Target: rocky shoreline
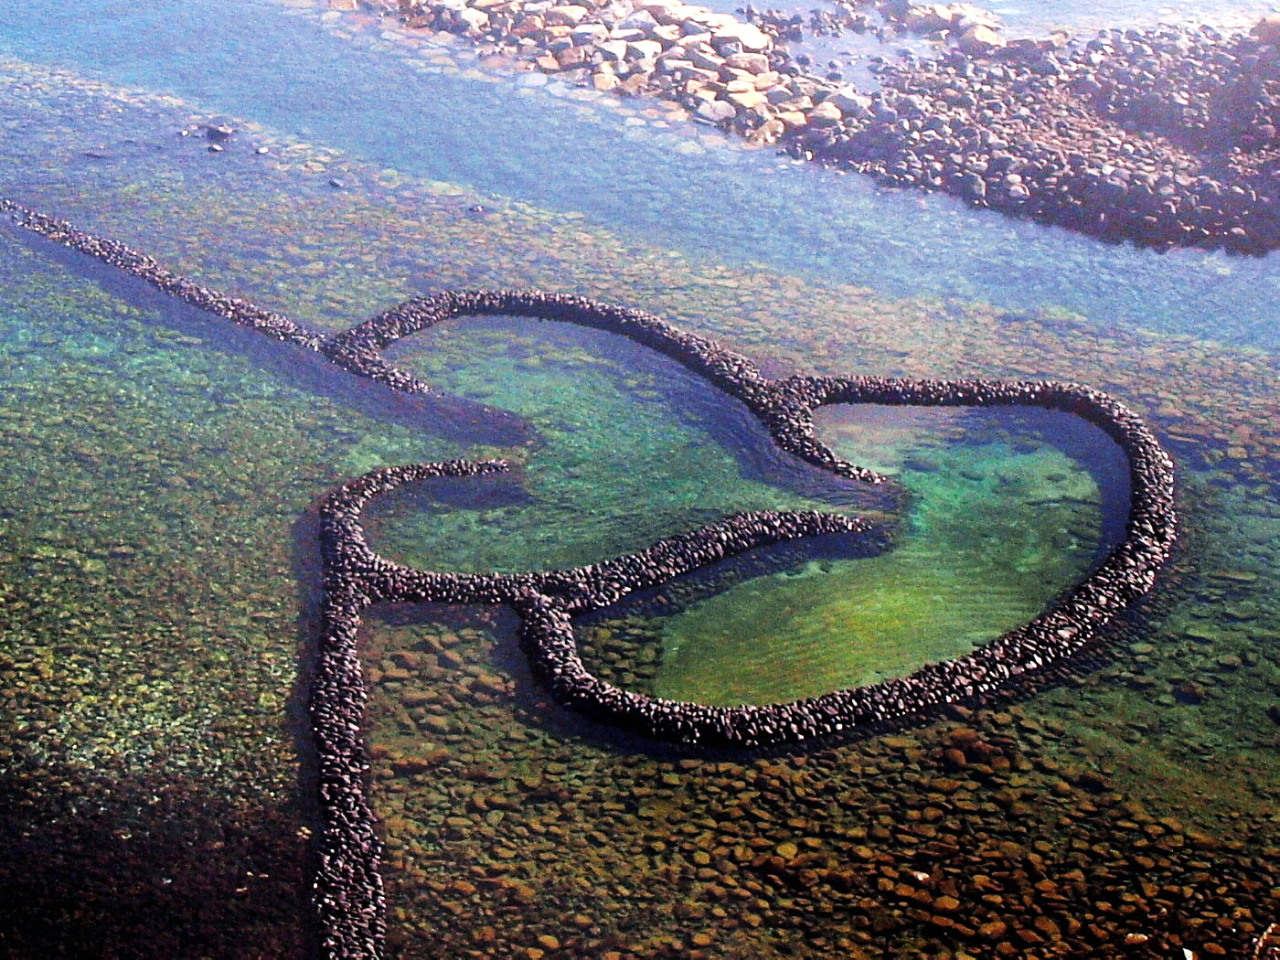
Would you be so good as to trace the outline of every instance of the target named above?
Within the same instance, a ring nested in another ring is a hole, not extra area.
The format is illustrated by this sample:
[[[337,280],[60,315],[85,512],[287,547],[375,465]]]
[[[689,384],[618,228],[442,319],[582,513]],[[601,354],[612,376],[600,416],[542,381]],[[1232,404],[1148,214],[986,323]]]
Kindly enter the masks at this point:
[[[978,57],[954,49],[938,59],[889,64],[879,72],[885,89],[867,107],[870,115],[796,135],[788,149],[871,174],[884,183],[949,192],[973,205],[1064,227],[1112,242],[1128,242],[1161,249],[1190,245],[1258,256],[1280,245],[1280,135],[1280,49],[1262,38],[1280,39],[1280,33],[1261,28],[1255,35],[1223,36],[1207,28],[1161,28],[1145,31],[1108,31],[1086,42],[1009,45]]]
[[[785,704],[718,708],[639,695],[599,680],[587,670],[579,655],[572,617],[760,546],[808,537],[872,532],[864,521],[832,514],[765,511],[740,514],[620,558],[570,570],[518,575],[437,573],[400,566],[371,551],[359,519],[371,497],[396,486],[437,476],[466,477],[505,470],[502,461],[432,463],[376,469],[336,489],[320,506],[324,585],[323,615],[310,702],[311,731],[316,749],[321,830],[313,879],[313,900],[325,956],[369,959],[385,953],[385,896],[379,869],[381,850],[367,793],[370,769],[364,734],[367,694],[357,642],[363,610],[384,601],[507,604],[519,614],[523,647],[555,699],[599,720],[680,744],[747,747],[781,744],[927,718],[949,704],[982,700],[1012,683],[1051,672],[1094,644],[1135,602],[1150,591],[1176,540],[1173,464],[1152,433],[1131,410],[1099,391],[1068,383],[817,377],[763,378],[749,360],[640,311],[536,291],[448,293],[411,300],[331,338],[310,332],[289,319],[179,277],[143,254],[0,198],[0,210],[43,237],[96,258],[193,306],[324,357],[339,367],[412,394],[429,388],[383,362],[378,352],[397,339],[451,318],[498,313],[563,321],[615,332],[670,356],[743,403],[766,425],[778,446],[835,474],[875,483],[884,478],[837,458],[813,434],[812,413],[825,404],[866,403],[948,406],[1032,405],[1071,412],[1102,428],[1125,450],[1131,469],[1131,499],[1125,539],[1077,588],[1042,615],[966,656],[925,667],[908,677]]]
[[[655,98],[680,104],[694,119],[732,132],[757,145],[777,144],[793,155],[868,174],[883,184],[950,193],[970,205],[1071,229],[1110,242],[1128,242],[1161,250],[1187,245],[1258,256],[1280,245],[1280,18],[1266,18],[1249,34],[1226,35],[1206,26],[1103,31],[1092,39],[1005,40],[991,17],[968,5],[847,4],[815,26],[819,30],[870,29],[865,6],[891,27],[948,41],[939,57],[883,60],[876,70],[879,89],[865,90],[810,72],[808,57],[791,55],[786,40],[802,29],[796,18],[748,9],[747,21],[676,0],[398,0],[330,0],[334,10],[368,9],[400,20],[407,31],[441,31],[468,39],[488,51],[605,93]]]

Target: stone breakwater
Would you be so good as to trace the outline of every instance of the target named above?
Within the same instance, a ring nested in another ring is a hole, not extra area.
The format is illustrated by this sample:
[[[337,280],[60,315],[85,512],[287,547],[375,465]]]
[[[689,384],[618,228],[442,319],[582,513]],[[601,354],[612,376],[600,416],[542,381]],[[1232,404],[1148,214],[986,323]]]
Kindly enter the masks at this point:
[[[1056,382],[817,377],[763,378],[748,359],[639,311],[538,291],[461,292],[410,300],[342,333],[326,338],[281,316],[179,277],[124,245],[87,234],[63,222],[0,199],[17,223],[51,240],[87,254],[196,307],[326,358],[339,367],[402,391],[422,393],[430,388],[383,361],[378,352],[398,339],[451,318],[500,313],[563,321],[619,333],[675,359],[749,407],[783,449],[834,474],[876,483],[884,478],[836,457],[813,434],[813,411],[826,404],[864,403],[936,406],[1039,406],[1071,413],[1099,426],[1126,452],[1131,472],[1130,510],[1124,540],[1083,582],[1045,613],[963,657],[924,667],[908,677],[789,703],[719,708],[640,695],[606,683],[590,673],[580,659],[572,618],[750,550],[809,537],[871,534],[870,525],[859,519],[819,512],[746,512],[616,559],[568,570],[520,574],[460,574],[416,570],[385,559],[371,549],[359,518],[371,498],[398,486],[437,477],[477,477],[507,470],[503,461],[459,461],[391,467],[372,471],[332,491],[319,507],[323,571],[322,621],[309,707],[317,760],[320,829],[312,897],[326,957],[379,958],[385,950],[385,906],[376,822],[367,794],[370,769],[364,735],[366,692],[359,652],[361,617],[369,606],[388,601],[509,605],[521,619],[520,642],[555,699],[601,721],[677,744],[746,747],[790,743],[929,717],[946,704],[981,699],[1022,678],[1037,676],[1089,648],[1134,602],[1151,590],[1176,538],[1173,463],[1137,414],[1106,394],[1075,384]]]
[[[758,144],[781,144],[793,155],[865,173],[888,185],[946,192],[974,205],[1104,238],[1162,249],[1188,245],[1257,255],[1280,246],[1280,20],[1263,20],[1252,34],[1223,35],[1208,27],[1102,31],[1095,39],[1006,40],[975,12],[954,7],[904,7],[903,18],[953,41],[938,59],[902,58],[879,67],[880,90],[866,91],[809,74],[785,47],[789,21],[756,17],[756,24],[675,0],[401,0],[397,8],[382,0],[367,0],[366,6],[399,16],[408,27],[446,31],[598,91],[676,101],[696,119],[737,133]]]

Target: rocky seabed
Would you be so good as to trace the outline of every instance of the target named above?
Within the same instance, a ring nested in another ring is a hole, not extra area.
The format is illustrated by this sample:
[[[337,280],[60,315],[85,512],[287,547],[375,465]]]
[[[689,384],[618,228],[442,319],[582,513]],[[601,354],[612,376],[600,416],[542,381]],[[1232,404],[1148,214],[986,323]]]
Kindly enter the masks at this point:
[[[1038,406],[1072,413],[1100,427],[1124,449],[1132,472],[1127,535],[1106,560],[1067,595],[1039,617],[968,654],[883,683],[782,704],[714,707],[641,695],[604,682],[588,671],[579,654],[572,618],[749,550],[804,538],[832,535],[874,536],[871,525],[860,519],[820,512],[748,511],[609,561],[567,570],[520,574],[458,574],[413,569],[385,559],[370,548],[360,518],[371,498],[401,485],[438,477],[473,477],[508,470],[504,461],[457,461],[378,468],[328,494],[319,510],[324,583],[323,621],[310,700],[321,818],[313,897],[325,955],[346,960],[384,955],[385,903],[379,868],[381,849],[368,796],[370,768],[364,730],[367,696],[357,643],[363,610],[387,601],[508,605],[521,617],[520,639],[536,673],[556,700],[602,722],[679,745],[745,748],[786,744],[928,719],[948,704],[979,701],[1021,679],[1045,676],[1088,648],[1150,589],[1175,545],[1174,463],[1139,417],[1116,399],[1085,386],[1060,382],[817,377],[763,378],[750,360],[641,311],[538,291],[453,291],[407,301],[342,333],[327,337],[246,301],[206,288],[166,270],[151,257],[2,199],[0,209],[39,235],[95,258],[211,314],[326,358],[337,366],[401,392],[426,393],[430,387],[389,365],[378,352],[396,340],[450,319],[502,313],[572,323],[618,333],[673,358],[746,405],[783,449],[833,474],[876,484],[885,478],[838,458],[814,436],[812,411],[826,404],[864,403],[933,406]]]
[[[779,144],[792,155],[864,173],[888,185],[947,192],[974,206],[1064,227],[1109,241],[1166,249],[1189,245],[1257,255],[1280,246],[1280,15],[1263,19],[1250,34],[1225,35],[1207,26],[1104,31],[1090,39],[1004,40],[992,18],[966,4],[915,6],[901,3],[862,4],[897,29],[923,33],[948,42],[939,58],[883,60],[878,69],[879,90],[865,90],[808,73],[785,47],[795,19],[755,14],[753,23],[676,0],[399,0],[330,0],[337,9],[369,8],[414,28],[456,34],[547,73],[617,95],[653,97],[678,103],[696,119],[737,133],[757,144]]]

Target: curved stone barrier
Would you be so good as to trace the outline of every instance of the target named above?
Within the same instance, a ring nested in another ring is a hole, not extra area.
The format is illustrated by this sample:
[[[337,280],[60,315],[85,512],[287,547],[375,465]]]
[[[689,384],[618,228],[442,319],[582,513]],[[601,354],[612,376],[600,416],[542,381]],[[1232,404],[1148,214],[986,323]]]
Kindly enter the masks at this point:
[[[394,341],[451,318],[498,313],[565,321],[621,334],[673,358],[746,405],[783,449],[834,474],[879,483],[885,478],[840,459],[816,438],[812,412],[823,405],[859,403],[934,406],[1036,406],[1072,413],[1100,427],[1126,452],[1131,475],[1130,511],[1124,540],[1077,587],[1039,617],[962,657],[926,666],[906,677],[783,704],[714,707],[647,696],[618,688],[590,674],[580,658],[572,623],[574,616],[610,605],[633,593],[759,547],[807,537],[870,532],[867,522],[826,512],[746,512],[611,560],[569,570],[515,574],[461,574],[416,570],[385,559],[371,549],[359,518],[372,497],[403,484],[438,477],[478,477],[508,469],[503,461],[460,461],[381,468],[342,485],[320,505],[324,594],[310,715],[318,762],[318,795],[322,821],[313,896],[325,954],[336,959],[381,957],[385,935],[385,906],[379,867],[380,846],[367,794],[369,763],[363,734],[366,693],[357,646],[363,610],[381,601],[508,604],[521,618],[520,637],[536,673],[555,699],[595,719],[677,744],[746,747],[781,744],[927,717],[944,703],[979,699],[1022,677],[1035,675],[1080,653],[1152,586],[1176,539],[1173,462],[1137,414],[1106,394],[1078,384],[1039,381],[935,380],[798,376],[778,381],[764,379],[748,359],[640,311],[539,291],[460,292],[413,299],[328,339],[281,316],[174,275],[139,253],[1,199],[0,207],[36,233],[101,260],[191,305],[325,357],[352,373],[377,380],[398,391],[425,392],[431,388],[389,365],[378,352]]]

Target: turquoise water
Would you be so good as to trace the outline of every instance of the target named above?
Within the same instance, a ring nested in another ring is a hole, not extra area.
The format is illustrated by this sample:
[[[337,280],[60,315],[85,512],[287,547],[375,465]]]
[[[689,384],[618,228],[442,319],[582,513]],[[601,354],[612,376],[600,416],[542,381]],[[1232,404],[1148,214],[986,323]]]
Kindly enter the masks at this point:
[[[1041,956],[1240,955],[1275,910],[1280,578],[1274,261],[1114,248],[744,150],[629,101],[619,109],[556,87],[479,72],[465,49],[404,46],[312,9],[251,0],[213,4],[95,3],[79,9],[36,0],[0,11],[0,193],[142,247],[175,268],[332,330],[426,288],[536,285],[643,306],[754,357],[771,377],[804,371],[932,376],[1059,376],[1111,390],[1147,416],[1178,457],[1187,527],[1182,551],[1151,606],[1103,658],[1052,688],[904,733],[773,757],[672,755],[556,709],[529,675],[503,611],[436,607],[382,609],[363,634],[375,805],[384,827],[393,957],[593,957],[994,957],[1002,939]],[[882,520],[894,541],[875,555],[848,543],[760,556],[663,589],[580,625],[586,658],[608,678],[643,691],[720,703],[776,701],[884,678],[966,650],[1034,615],[1096,562],[1123,525],[1126,476],[1113,444],[1070,417],[844,408],[822,412],[819,433],[845,455],[895,478],[887,491],[840,484],[780,457],[746,413],[676,366],[608,334],[500,318],[447,325],[397,348],[396,362],[472,405],[406,406],[7,230],[0,230],[0,811],[0,940],[12,956],[304,957],[302,892],[311,811],[299,707],[315,624],[314,504],[334,483],[379,465],[454,457],[507,456],[514,473],[485,483],[426,484],[376,503],[369,528],[379,550],[428,569],[540,569],[594,562],[740,509],[821,506]],[[241,128],[222,155],[180,131],[216,115]]]

